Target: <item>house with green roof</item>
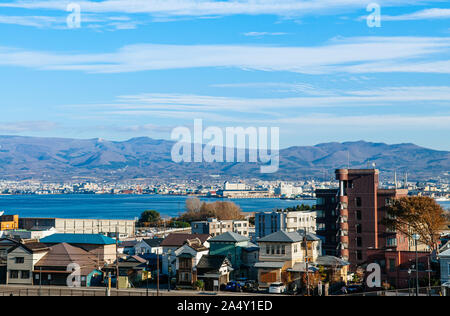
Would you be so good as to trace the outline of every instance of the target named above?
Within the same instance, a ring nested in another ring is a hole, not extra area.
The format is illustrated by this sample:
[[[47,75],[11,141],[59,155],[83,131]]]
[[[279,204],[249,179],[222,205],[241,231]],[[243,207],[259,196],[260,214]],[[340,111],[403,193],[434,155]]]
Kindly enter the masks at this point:
[[[245,276],[246,273],[241,268],[243,265],[243,250],[254,245],[250,242],[249,238],[233,232],[226,232],[226,233],[216,236],[208,240],[210,246],[209,255],[214,256],[223,256],[227,257],[231,264],[233,268],[232,277],[236,278],[240,276]]]

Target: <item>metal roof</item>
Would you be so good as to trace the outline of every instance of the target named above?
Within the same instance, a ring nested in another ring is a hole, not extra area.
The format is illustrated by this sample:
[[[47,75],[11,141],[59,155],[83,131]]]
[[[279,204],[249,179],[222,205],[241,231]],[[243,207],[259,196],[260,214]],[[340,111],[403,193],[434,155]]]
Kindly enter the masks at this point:
[[[234,232],[227,232],[217,236],[210,239],[209,242],[234,242],[249,241],[249,238]]]
[[[65,243],[72,244],[89,244],[104,245],[108,245],[115,244],[116,240],[112,238],[105,236],[101,234],[53,234],[53,235],[43,238],[39,241],[42,243],[53,244]]]

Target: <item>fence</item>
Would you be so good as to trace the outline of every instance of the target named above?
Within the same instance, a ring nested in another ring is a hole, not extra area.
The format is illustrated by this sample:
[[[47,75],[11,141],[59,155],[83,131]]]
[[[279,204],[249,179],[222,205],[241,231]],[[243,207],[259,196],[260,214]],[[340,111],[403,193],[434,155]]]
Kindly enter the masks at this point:
[[[375,291],[359,293],[355,293],[340,295],[341,296],[416,296],[416,288],[412,288],[408,289],[389,290],[383,291]],[[436,286],[434,287],[423,287],[419,288],[419,296],[443,296],[442,286]]]
[[[75,288],[71,289],[67,288],[52,288],[48,287],[46,288],[38,288],[16,289],[15,288],[5,289],[0,288],[0,296],[107,296],[107,292],[106,289],[83,289]],[[145,291],[118,290],[112,289],[109,296],[147,296],[147,292]],[[153,291],[149,291],[148,296],[156,296],[157,293]]]

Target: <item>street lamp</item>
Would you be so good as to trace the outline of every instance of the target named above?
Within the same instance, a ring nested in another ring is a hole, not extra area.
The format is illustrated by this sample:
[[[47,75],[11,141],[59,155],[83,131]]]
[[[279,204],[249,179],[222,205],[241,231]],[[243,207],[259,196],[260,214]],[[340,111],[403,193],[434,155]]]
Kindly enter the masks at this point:
[[[418,242],[420,238],[421,237],[417,234],[414,234],[412,237],[415,242],[415,249],[416,267],[416,296],[419,296],[419,275],[418,254]]]

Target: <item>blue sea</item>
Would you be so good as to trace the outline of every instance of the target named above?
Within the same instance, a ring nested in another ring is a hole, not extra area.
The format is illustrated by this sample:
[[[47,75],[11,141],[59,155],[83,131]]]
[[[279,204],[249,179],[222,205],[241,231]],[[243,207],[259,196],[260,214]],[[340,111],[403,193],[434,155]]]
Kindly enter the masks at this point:
[[[168,216],[176,216],[185,211],[185,200],[190,197],[182,196],[156,195],[6,195],[0,197],[0,211],[5,211],[5,214],[17,214],[21,217],[50,217],[69,218],[104,219],[135,219],[145,210],[157,210],[160,214]],[[302,204],[306,204],[311,205],[315,204],[315,200],[291,200],[269,199],[222,199],[202,198],[201,200],[206,202],[223,201],[232,201],[239,205],[244,212],[265,211],[269,211],[279,208],[285,208]]]
[[[5,214],[17,214],[21,217],[49,217],[72,218],[111,219],[135,219],[145,210],[156,210],[163,215],[170,216],[176,216],[185,211],[185,200],[190,197],[182,196],[156,195],[7,195],[5,196],[0,196],[0,211],[5,211]],[[285,208],[302,204],[306,204],[311,205],[315,204],[315,200],[291,200],[269,199],[214,199],[202,198],[201,200],[206,202],[223,201],[232,201],[239,205],[244,212],[269,211],[280,208]],[[450,202],[439,202],[445,209],[450,209]]]

